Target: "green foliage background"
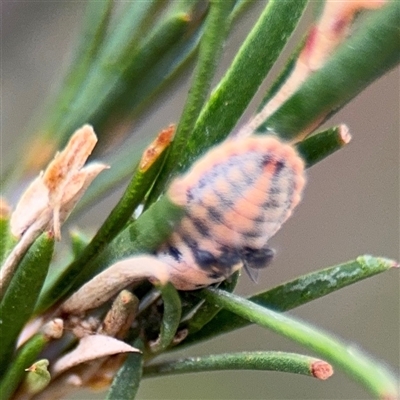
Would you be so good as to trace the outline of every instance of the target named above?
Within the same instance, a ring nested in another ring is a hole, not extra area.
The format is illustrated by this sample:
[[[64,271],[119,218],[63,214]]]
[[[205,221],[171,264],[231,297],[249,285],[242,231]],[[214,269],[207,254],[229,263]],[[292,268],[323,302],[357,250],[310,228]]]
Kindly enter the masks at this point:
[[[398,206],[399,202],[398,151],[399,104],[398,95],[398,69],[375,83],[339,113],[330,124],[346,122],[354,136],[351,145],[309,171],[305,199],[294,216],[270,243],[278,250],[278,257],[271,268],[264,272],[257,287],[242,278],[237,291],[243,294],[250,294],[307,272],[353,258],[365,252],[398,259]],[[5,167],[14,161],[7,150],[22,140],[22,133],[38,104],[38,98],[44,99],[49,89],[49,82],[55,81],[70,57],[64,51],[70,49],[79,26],[83,7],[78,3],[39,3],[9,6],[4,22],[2,43],[3,55],[3,81],[2,160]],[[399,284],[396,275],[388,273],[350,287],[297,310],[296,315],[358,344],[375,356],[387,361],[394,368],[398,368],[399,340]],[[338,372],[332,380],[322,383],[302,377],[277,375],[273,373],[234,371],[181,376],[143,381],[138,398],[265,398],[266,394],[271,398],[365,398],[365,392]],[[187,354],[205,354],[227,351],[270,349],[302,350],[293,344],[264,330],[252,327],[183,352]],[[187,77],[183,76],[173,96],[164,97],[152,107],[153,114],[137,123],[135,137],[130,139],[131,146],[144,145],[148,139],[139,139],[153,136],[160,128],[178,120],[186,93]],[[221,72],[229,63],[230,59],[261,11],[264,3],[258,1],[231,35]],[[120,194],[116,193],[98,207],[85,214],[79,221],[79,226],[96,226],[99,216],[105,216]],[[248,115],[254,110],[261,100],[261,96],[253,102]],[[203,389],[200,397],[194,386]]]

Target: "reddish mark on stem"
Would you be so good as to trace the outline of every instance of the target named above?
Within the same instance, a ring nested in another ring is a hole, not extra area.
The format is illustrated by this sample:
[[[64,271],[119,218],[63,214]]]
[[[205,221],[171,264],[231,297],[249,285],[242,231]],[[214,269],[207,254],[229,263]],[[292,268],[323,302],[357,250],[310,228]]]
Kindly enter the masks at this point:
[[[311,374],[316,378],[321,380],[325,380],[332,376],[334,371],[332,366],[326,362],[321,360],[319,360],[311,364]]]
[[[175,125],[171,124],[168,128],[164,129],[160,132],[156,138],[147,148],[144,152],[141,159],[139,167],[140,171],[144,172],[149,169],[158,158],[165,150],[168,147],[172,140],[173,135],[175,131]]]

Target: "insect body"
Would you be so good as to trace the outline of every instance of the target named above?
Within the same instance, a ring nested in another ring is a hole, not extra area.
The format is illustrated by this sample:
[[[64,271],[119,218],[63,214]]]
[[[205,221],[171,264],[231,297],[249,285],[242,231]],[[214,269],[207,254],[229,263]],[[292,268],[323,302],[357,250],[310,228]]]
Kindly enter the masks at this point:
[[[273,256],[273,252],[266,244],[288,218],[300,200],[305,181],[303,161],[291,146],[271,137],[250,136],[225,142],[211,150],[203,157],[184,175],[174,180],[168,190],[168,194],[172,201],[184,206],[185,214],[172,235],[158,250],[155,257],[150,255],[136,256],[119,261],[106,269],[84,285],[62,305],[62,313],[75,314],[98,307],[119,291],[138,280],[151,278],[164,283],[169,280],[178,290],[194,290],[224,280],[243,266],[252,279],[256,279],[258,270],[266,266]]]
[[[267,241],[274,235],[288,218],[300,200],[305,181],[304,174],[304,163],[291,146],[283,143],[273,137],[264,137],[255,136],[225,142],[211,150],[202,158],[183,176],[174,180],[169,189],[171,198],[184,194],[185,214],[176,230],[157,253],[158,259],[169,265],[170,279],[176,288],[182,290],[193,290],[224,280],[243,266],[252,279],[256,281],[258,269],[265,267],[272,258],[274,253],[267,245]]]

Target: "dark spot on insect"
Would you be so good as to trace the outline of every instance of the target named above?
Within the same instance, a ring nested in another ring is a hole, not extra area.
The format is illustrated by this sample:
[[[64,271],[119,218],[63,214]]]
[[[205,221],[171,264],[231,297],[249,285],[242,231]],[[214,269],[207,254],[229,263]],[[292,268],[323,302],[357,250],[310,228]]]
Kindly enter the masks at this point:
[[[189,214],[186,215],[189,217],[197,231],[202,235],[208,238],[210,229],[209,228],[203,220],[196,218],[193,217]]]
[[[169,245],[168,250],[169,255],[177,261],[181,261],[182,259],[182,255],[180,251],[175,247],[174,246],[170,246]]]
[[[260,229],[255,229],[257,230],[253,230],[242,233],[243,236],[249,238],[257,238],[261,236],[262,236],[262,231],[261,233]]]
[[[226,248],[221,249],[221,253],[217,256],[206,250],[200,249],[196,247],[191,249],[195,260],[198,266],[207,272],[208,277],[211,279],[216,279],[222,276],[226,276],[226,277],[230,275],[233,267],[242,261],[240,254],[237,250]]]
[[[197,184],[197,186],[200,190],[201,189],[207,186],[207,183],[208,185],[207,179],[203,178],[202,179],[201,178]]]
[[[282,170],[285,166],[285,163],[282,161],[277,161],[276,163],[274,175],[279,175]]]
[[[260,249],[255,249],[248,247],[243,248],[241,253],[244,264],[251,268],[256,269],[261,269],[267,267],[274,257],[275,251],[269,247],[265,247]]]
[[[191,248],[192,252],[197,264],[202,268],[204,269],[208,269],[215,265],[217,261],[213,254],[210,251],[200,249],[196,247],[195,248]]]
[[[236,250],[233,250],[228,248],[224,248],[221,254],[218,258],[218,265],[219,265],[224,269],[232,267],[237,264],[241,261],[240,253]]]
[[[212,279],[210,280],[215,280],[219,279],[224,275],[219,272],[211,272],[207,274],[208,278]]]
[[[192,190],[187,190],[186,196],[188,201],[189,202],[194,200],[194,196],[192,192],[190,191]]]
[[[262,166],[265,166],[271,162],[271,157],[270,155],[266,155],[262,157]]]
[[[223,207],[232,208],[234,205],[234,201],[231,199],[226,197],[226,195],[219,193],[221,192],[215,191],[216,195],[220,198],[221,204]]]
[[[281,193],[281,188],[280,190],[279,186],[272,186],[269,190],[269,195],[277,195]]]
[[[253,219],[254,222],[259,223],[263,223],[265,222],[265,218],[264,213],[260,213],[258,216]]]
[[[273,199],[269,199],[268,201],[264,203],[262,207],[266,209],[271,208],[279,208],[280,206],[279,202],[277,200]]]
[[[192,251],[192,253],[194,249],[197,249],[198,245],[196,241],[192,239],[189,235],[180,233],[180,236],[182,240]]]
[[[218,221],[216,222],[223,223],[224,221],[223,214],[220,212],[214,207],[209,207],[207,208],[208,214],[213,221]]]

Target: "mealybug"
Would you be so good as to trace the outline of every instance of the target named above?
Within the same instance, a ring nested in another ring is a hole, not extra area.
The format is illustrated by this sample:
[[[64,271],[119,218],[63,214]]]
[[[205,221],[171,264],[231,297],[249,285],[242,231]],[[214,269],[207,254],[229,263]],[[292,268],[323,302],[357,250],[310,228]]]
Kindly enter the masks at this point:
[[[185,214],[176,230],[157,252],[157,258],[170,266],[170,279],[176,288],[182,290],[194,290],[224,280],[243,266],[253,280],[257,280],[257,270],[266,266],[273,256],[273,252],[267,245],[267,241],[277,232],[299,202],[305,182],[303,161],[292,147],[271,136],[254,136],[224,142],[211,150],[195,164],[185,175],[174,180],[171,185],[168,192],[171,198],[184,195]]]

